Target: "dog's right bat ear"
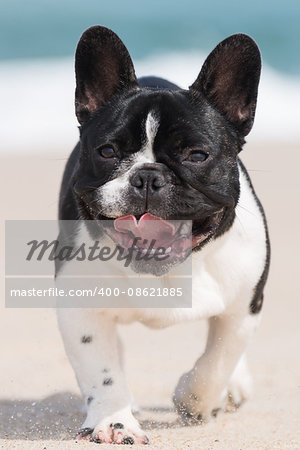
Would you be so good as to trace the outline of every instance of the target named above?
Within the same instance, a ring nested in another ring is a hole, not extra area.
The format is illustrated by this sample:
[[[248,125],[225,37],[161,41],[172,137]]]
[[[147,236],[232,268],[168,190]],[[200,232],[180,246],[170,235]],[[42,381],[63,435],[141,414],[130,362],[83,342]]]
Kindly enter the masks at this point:
[[[80,124],[84,123],[90,116],[94,112],[103,104],[111,99],[115,93],[138,86],[133,64],[127,48],[115,33],[105,27],[97,26],[93,26],[85,31],[81,37],[77,47],[75,61],[76,86],[75,97],[75,108],[77,118]]]
[[[211,53],[206,60],[197,79],[191,87],[191,92],[202,92],[212,105],[214,105],[234,126],[244,137],[250,132],[254,120],[256,105],[258,86],[261,68],[261,58],[259,50],[253,39],[244,34],[235,34],[222,41]]]

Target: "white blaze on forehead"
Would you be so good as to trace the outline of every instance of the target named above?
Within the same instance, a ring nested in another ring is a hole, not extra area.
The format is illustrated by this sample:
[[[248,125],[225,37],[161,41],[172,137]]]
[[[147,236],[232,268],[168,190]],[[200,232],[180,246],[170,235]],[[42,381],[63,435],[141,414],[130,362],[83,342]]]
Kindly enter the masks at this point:
[[[159,126],[159,119],[157,115],[153,112],[149,112],[145,124],[145,131],[146,139],[140,153],[137,154],[137,162],[155,162],[155,157],[153,151],[153,145]]]
[[[156,136],[159,126],[159,120],[157,116],[153,112],[149,112],[146,121],[146,125],[145,123],[147,141],[152,147]]]

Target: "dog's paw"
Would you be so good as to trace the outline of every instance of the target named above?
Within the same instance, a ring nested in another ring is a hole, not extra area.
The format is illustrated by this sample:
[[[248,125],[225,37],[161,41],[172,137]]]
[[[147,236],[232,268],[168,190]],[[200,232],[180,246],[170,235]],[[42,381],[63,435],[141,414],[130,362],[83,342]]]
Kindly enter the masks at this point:
[[[174,393],[173,398],[174,405],[177,411],[184,423],[188,424],[203,423],[208,421],[212,415],[215,415],[216,411],[220,408],[222,401],[217,401],[204,394],[200,394],[200,390],[198,386],[195,386],[194,380],[196,375],[191,371],[181,376]]]
[[[105,422],[100,424],[95,428],[91,438],[92,441],[96,442],[101,443],[128,444],[148,444],[149,440],[148,438],[138,425],[127,424],[119,421],[110,423],[108,424],[106,420]]]
[[[148,438],[140,427],[139,424],[132,414],[127,412],[125,412],[108,416],[101,420],[94,428],[86,427],[82,428],[77,435],[77,439],[89,440],[96,443],[132,444],[148,444],[149,440]]]
[[[248,371],[245,359],[241,359],[230,379],[226,387],[220,391],[220,380],[208,376],[204,378],[203,374],[197,373],[193,370],[183,375],[180,379],[174,393],[173,400],[177,411],[181,417],[184,423],[190,424],[192,423],[207,422],[220,411],[228,411],[233,412],[246,400],[250,397],[252,390],[252,379]]]

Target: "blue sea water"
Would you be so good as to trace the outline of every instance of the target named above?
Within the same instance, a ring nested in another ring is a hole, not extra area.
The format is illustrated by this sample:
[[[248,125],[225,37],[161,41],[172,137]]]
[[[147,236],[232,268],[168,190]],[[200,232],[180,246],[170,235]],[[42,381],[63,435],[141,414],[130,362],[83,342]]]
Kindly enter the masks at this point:
[[[2,107],[0,111],[0,154],[14,152],[69,152],[78,139],[77,123],[74,112],[74,52],[81,33],[91,25],[101,24],[113,29],[123,40],[133,57],[137,75],[156,75],[164,77],[186,89],[195,80],[205,58],[215,45],[230,34],[241,32],[251,35],[257,42],[261,50],[264,63],[259,91],[255,125],[249,136],[250,141],[292,143],[300,141],[299,111],[300,93],[300,0],[254,0],[250,1],[234,0],[186,0],[182,1],[156,0],[149,2],[138,0],[37,0],[0,0],[0,97]],[[18,123],[18,133],[14,132]]]
[[[265,63],[276,69],[289,74],[300,74],[300,0],[178,0],[154,0],[150,1],[134,0],[25,0],[0,0],[0,60],[23,58],[40,58],[68,56],[73,55],[76,44],[83,30],[94,24],[101,24],[111,28],[121,36],[135,59],[140,59],[156,53],[166,53],[172,51],[210,50],[221,40],[233,33],[242,32],[249,34],[257,41],[262,52]]]

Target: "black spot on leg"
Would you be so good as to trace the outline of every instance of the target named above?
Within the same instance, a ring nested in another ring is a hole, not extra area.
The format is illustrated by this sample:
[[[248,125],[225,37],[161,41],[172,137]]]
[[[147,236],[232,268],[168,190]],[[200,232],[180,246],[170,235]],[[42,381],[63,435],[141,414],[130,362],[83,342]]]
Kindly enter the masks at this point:
[[[99,444],[101,444],[103,441],[96,436],[95,436],[91,438],[90,441],[91,442]]]
[[[104,373],[108,373],[109,371],[109,369],[105,368],[101,371]]]
[[[128,445],[133,445],[134,443],[134,439],[132,437],[128,436],[129,437],[125,437],[122,441],[121,444]]]
[[[89,405],[91,403],[94,398],[93,396],[89,396],[87,399],[87,405]]]
[[[113,428],[116,429],[123,429],[124,427],[125,426],[121,423],[115,423],[114,425],[113,423]]]
[[[81,342],[85,344],[85,343],[89,343],[92,342],[92,336],[90,335],[84,335],[83,337],[82,335]]]
[[[103,381],[103,385],[108,386],[108,385],[112,385],[113,383],[113,379],[111,378],[105,378]]]

